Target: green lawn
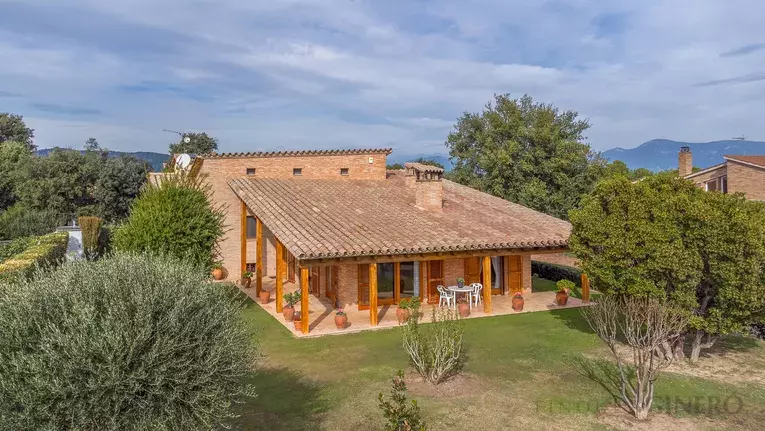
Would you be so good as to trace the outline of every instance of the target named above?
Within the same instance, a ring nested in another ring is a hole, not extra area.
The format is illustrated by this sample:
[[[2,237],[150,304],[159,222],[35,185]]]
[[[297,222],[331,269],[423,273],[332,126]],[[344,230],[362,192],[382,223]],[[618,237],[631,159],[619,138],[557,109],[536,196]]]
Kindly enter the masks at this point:
[[[607,357],[599,342],[575,309],[466,320],[465,327],[468,361],[462,377],[435,388],[416,382],[410,385],[410,397],[418,400],[428,424],[435,430],[481,428],[485,431],[513,428],[536,429],[610,429],[597,412],[613,403],[609,393],[583,373],[582,357]],[[407,358],[401,347],[398,329],[298,340],[258,306],[249,301],[245,315],[264,356],[262,367],[252,381],[258,396],[238,406],[234,429],[305,430],[326,429],[335,430],[380,429],[383,422],[377,404],[377,393],[389,391],[389,379],[399,368],[407,369]],[[713,396],[724,398],[734,393],[741,397],[746,410],[737,414],[715,414],[708,418],[701,412],[676,412],[685,420],[710,422],[717,427],[757,429],[764,418],[760,412],[765,411],[765,388],[754,383],[727,384],[720,379],[704,379],[668,373],[657,384],[657,399],[681,400]],[[748,340],[740,343],[730,340],[730,346],[760,355],[765,351],[760,343]]]

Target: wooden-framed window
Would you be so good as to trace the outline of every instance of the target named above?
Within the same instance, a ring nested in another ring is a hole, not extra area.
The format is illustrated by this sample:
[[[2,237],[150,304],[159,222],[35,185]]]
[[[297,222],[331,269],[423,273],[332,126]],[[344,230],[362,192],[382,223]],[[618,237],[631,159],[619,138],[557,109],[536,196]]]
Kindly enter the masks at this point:
[[[293,168],[293,176],[302,176],[302,168]]]
[[[246,175],[251,176],[256,174],[256,168],[246,168]]]
[[[247,216],[246,219],[246,237],[249,239],[256,238],[257,222],[256,218],[252,216]]]
[[[349,168],[341,168],[340,171],[340,175],[343,176],[348,176],[349,174]]]

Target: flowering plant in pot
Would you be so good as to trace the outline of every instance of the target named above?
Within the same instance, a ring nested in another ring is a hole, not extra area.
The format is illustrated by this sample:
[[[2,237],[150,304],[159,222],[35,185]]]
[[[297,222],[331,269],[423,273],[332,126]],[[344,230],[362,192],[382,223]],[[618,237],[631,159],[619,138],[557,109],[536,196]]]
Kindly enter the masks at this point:
[[[406,322],[410,315],[410,310],[412,307],[412,300],[408,298],[400,300],[396,311],[397,319],[400,324]]]
[[[523,295],[519,292],[513,296],[512,301],[512,306],[513,310],[518,311],[518,312],[523,310],[524,304],[524,300]]]
[[[470,305],[468,302],[465,298],[461,298],[457,300],[457,306],[459,313],[461,317],[467,317],[471,314]]]
[[[465,280],[463,279],[465,278],[457,278],[457,286],[460,288],[464,287]]]
[[[337,309],[335,315],[334,320],[337,328],[340,329],[345,329],[347,325],[347,315],[344,311],[343,309]]]
[[[249,271],[245,271],[242,273],[241,284],[244,288],[250,288],[252,280],[251,278],[253,273]]]
[[[224,269],[221,263],[219,262],[215,262],[212,266],[212,270],[211,274],[214,280],[219,281],[224,279],[225,278],[225,274]]]
[[[577,286],[572,281],[568,280],[561,280],[557,282],[558,291],[556,294],[556,302],[558,306],[564,306],[566,305],[570,295],[570,292]]]
[[[295,314],[295,310],[294,305],[301,301],[301,293],[298,291],[294,291],[296,292],[287,293],[283,295],[284,302],[287,303],[283,306],[283,310],[282,312],[284,317],[287,322],[293,321]]]

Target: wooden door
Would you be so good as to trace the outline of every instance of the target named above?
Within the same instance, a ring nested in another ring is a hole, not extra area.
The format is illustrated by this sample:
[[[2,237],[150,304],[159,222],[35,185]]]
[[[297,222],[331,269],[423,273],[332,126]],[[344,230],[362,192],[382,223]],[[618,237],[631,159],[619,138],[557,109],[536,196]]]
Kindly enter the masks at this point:
[[[321,284],[321,268],[317,267],[312,267],[310,274],[310,290],[312,295],[320,296]]]
[[[437,286],[444,285],[444,261],[440,260],[427,261],[427,281],[428,303],[438,303],[439,299],[439,294],[437,290]]]
[[[474,283],[482,283],[481,276],[480,278],[481,270],[481,257],[472,257],[464,259],[464,274],[465,284],[468,285]],[[485,288],[489,288],[487,285]]]
[[[328,299],[334,308],[337,302],[338,283],[337,276],[338,268],[335,264],[335,266],[327,267],[325,269],[325,295]]]
[[[515,255],[511,256],[505,256],[505,259],[509,262],[507,266],[509,267],[509,292],[511,295],[523,291],[522,280],[522,269],[521,256]]]
[[[291,283],[295,283],[296,275],[296,260],[294,256],[290,253],[285,248],[284,251],[287,255],[286,261],[287,263],[287,281]]]
[[[370,306],[369,289],[369,264],[357,264],[358,272],[358,310],[368,310]]]

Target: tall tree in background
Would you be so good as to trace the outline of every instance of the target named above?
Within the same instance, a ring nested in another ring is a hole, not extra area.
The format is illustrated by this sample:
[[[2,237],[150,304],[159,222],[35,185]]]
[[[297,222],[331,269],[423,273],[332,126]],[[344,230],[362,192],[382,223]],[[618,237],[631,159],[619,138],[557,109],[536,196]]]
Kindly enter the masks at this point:
[[[435,160],[427,159],[423,157],[419,157],[419,158],[413,161],[413,162],[431,166],[434,166],[439,168],[444,169],[444,165]]]
[[[464,113],[447,139],[446,144],[455,163],[450,177],[455,181],[560,218],[567,219],[569,210],[576,207],[582,195],[591,191],[605,169],[605,161],[585,143],[583,133],[591,126],[587,121],[578,119],[578,113],[573,111],[562,111],[550,104],[535,103],[531,97],[526,95],[519,99],[512,99],[507,95],[495,95],[494,103],[487,103],[482,113]]]
[[[101,148],[98,142],[95,137],[89,137],[85,143],[84,148],[85,152],[90,151],[96,152],[101,150]]]
[[[23,120],[23,116],[9,113],[0,113],[0,144],[1,144],[7,141],[15,141],[25,144],[27,148],[30,152],[34,151],[36,147],[33,143],[34,133],[34,129],[28,128]]]
[[[746,200],[741,196],[704,191],[670,173],[661,173],[634,183],[622,175],[601,181],[593,193],[582,200],[581,209],[571,211],[572,233],[570,243],[583,268],[599,291],[615,294],[666,299],[688,312],[691,317],[687,334],[692,337],[691,361],[697,361],[702,349],[710,347],[720,335],[745,331],[751,325],[765,322],[765,223],[765,204]],[[679,339],[671,346],[666,346],[665,353],[674,357],[683,356],[683,340]]]
[[[209,136],[203,132],[199,133],[191,132],[186,132],[180,139],[178,143],[172,144],[170,145],[169,150],[170,154],[179,154],[183,153],[194,154],[202,154],[217,151],[218,147],[218,139]]]
[[[26,144],[13,141],[7,141],[0,145],[0,213],[15,203],[17,199],[17,195],[16,191],[19,180],[19,174],[29,159],[33,157]]]
[[[105,218],[112,221],[121,220],[127,217],[131,203],[139,195],[141,188],[147,181],[149,168],[148,163],[133,156],[123,155],[117,158],[110,158],[104,161],[94,186],[94,197],[100,208],[100,213]]]

